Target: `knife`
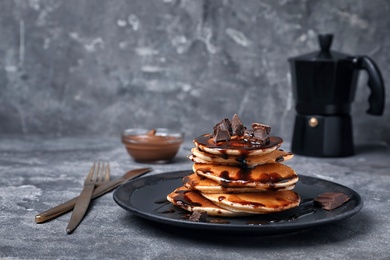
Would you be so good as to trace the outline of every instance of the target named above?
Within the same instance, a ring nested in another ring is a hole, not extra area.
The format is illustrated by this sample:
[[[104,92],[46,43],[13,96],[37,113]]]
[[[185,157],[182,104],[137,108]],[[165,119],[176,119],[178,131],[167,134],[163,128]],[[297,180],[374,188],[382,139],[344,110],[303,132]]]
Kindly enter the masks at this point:
[[[66,229],[67,234],[72,233],[78,226],[81,222],[85,215],[89,207],[89,205],[92,199],[92,195],[97,185],[105,181],[109,181],[110,177],[110,172],[109,163],[106,167],[104,163],[99,162],[96,166],[96,161],[91,168],[84,182],[83,188],[81,192],[73,209],[68,225]]]
[[[114,180],[103,183],[97,187],[95,189],[92,195],[92,200],[103,195],[106,193],[111,191],[127,181],[142,175],[153,170],[150,168],[142,168],[129,171],[121,177]],[[78,197],[76,197],[66,202],[52,208],[46,211],[40,213],[35,216],[35,222],[39,224],[39,223],[43,223],[53,219],[66,213],[73,209],[77,201]]]

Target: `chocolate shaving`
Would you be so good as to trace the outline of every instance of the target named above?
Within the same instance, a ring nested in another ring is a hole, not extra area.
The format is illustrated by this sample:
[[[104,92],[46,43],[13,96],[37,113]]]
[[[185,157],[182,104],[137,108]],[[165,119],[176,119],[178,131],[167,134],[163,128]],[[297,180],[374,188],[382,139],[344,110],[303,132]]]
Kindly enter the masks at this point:
[[[339,207],[351,199],[346,194],[339,192],[327,192],[322,194],[321,194],[314,199],[314,201],[315,205],[319,205],[320,206],[324,209],[329,211]]]

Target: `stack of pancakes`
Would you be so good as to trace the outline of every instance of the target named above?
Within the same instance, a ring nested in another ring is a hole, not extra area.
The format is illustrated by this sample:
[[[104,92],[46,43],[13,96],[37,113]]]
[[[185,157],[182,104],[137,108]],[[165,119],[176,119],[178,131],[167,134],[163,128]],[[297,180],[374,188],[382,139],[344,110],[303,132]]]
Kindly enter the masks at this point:
[[[242,124],[238,116],[234,115],[233,120],[224,119],[214,127],[214,133],[202,135],[194,140],[195,148],[191,149],[192,154],[188,157],[193,161],[193,173],[183,178],[183,185],[167,195],[167,199],[173,204],[191,212],[197,211],[204,212],[211,216],[238,216],[254,214],[263,214],[283,211],[298,206],[300,202],[300,196],[292,190],[299,178],[293,169],[281,163],[292,158],[293,154],[279,149],[283,141],[280,137],[269,137],[270,127],[257,123],[252,123],[252,129],[248,130]]]

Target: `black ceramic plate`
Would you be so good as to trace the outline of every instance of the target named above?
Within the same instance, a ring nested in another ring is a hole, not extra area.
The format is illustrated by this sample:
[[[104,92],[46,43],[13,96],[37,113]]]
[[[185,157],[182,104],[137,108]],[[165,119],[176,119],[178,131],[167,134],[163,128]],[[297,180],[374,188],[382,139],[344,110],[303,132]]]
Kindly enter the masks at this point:
[[[299,175],[299,180],[294,190],[301,196],[301,204],[299,207],[282,212],[263,215],[256,215],[248,217],[222,218],[208,216],[206,222],[195,222],[188,219],[190,214],[179,208],[174,206],[166,200],[166,195],[173,191],[177,187],[182,186],[182,177],[192,173],[191,171],[176,171],[144,177],[128,182],[121,186],[114,192],[113,196],[116,203],[123,208],[143,218],[151,220],[164,225],[174,226],[180,228],[189,228],[196,229],[200,231],[205,230],[209,232],[252,233],[263,235],[287,233],[338,221],[356,214],[362,208],[363,203],[359,194],[351,189],[336,183],[308,176]],[[350,200],[340,207],[331,211],[327,211],[313,205],[313,199],[322,193],[331,191],[341,192],[349,196]]]

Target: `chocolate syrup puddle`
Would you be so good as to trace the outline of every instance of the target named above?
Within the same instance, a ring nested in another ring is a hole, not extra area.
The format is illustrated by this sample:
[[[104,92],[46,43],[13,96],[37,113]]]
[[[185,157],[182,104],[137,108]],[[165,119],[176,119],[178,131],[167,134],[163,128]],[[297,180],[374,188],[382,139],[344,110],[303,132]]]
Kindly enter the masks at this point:
[[[228,220],[219,218],[214,218],[216,219],[211,219],[208,221],[209,223],[220,224],[230,224],[230,222]]]
[[[299,207],[294,210],[298,210],[299,211],[295,213],[282,218],[260,219],[262,220],[251,220],[245,223],[248,225],[266,225],[281,222],[291,222],[304,217],[314,214],[316,211],[313,200],[311,197],[310,199],[306,199],[302,201]]]
[[[308,210],[306,209],[314,208],[314,199],[312,198],[308,198],[310,199],[306,199],[302,201],[299,207],[303,210]]]
[[[174,213],[176,211],[173,208],[164,210],[162,211],[160,211],[161,209],[168,205],[170,205],[170,202],[166,199],[160,199],[162,200],[157,200],[153,203],[160,205],[160,206],[155,209],[154,208],[154,212],[159,213],[166,214],[170,213]]]
[[[153,203],[158,204],[165,204],[170,202],[165,198],[164,198],[160,200],[157,200]]]
[[[175,213],[175,210],[173,209],[170,209],[166,210],[158,213],[166,214],[171,213]]]
[[[313,214],[317,211],[313,208],[314,209],[307,209],[297,213],[289,217],[288,221],[293,221],[300,218]]]
[[[262,220],[255,220],[253,221],[249,221],[245,223],[248,225],[257,225],[255,226],[260,225],[266,225],[272,223],[272,221]]]
[[[292,214],[280,217],[273,217],[269,215],[260,216],[259,219],[256,219],[249,220],[244,224],[252,226],[259,226],[273,224],[281,222],[292,222],[298,219],[303,218],[316,213],[316,209],[314,203],[314,198],[310,198],[302,201],[298,208],[292,210],[297,212]],[[169,208],[161,211],[159,210],[171,203],[165,199],[155,201],[155,204],[162,204],[158,207],[154,211],[161,214],[171,214],[177,211],[173,208]],[[214,218],[210,215],[207,220],[203,223],[222,224],[232,224],[229,220],[222,218]],[[185,212],[180,212],[180,211],[176,213],[180,214],[179,215],[178,219],[190,221],[191,213]]]

